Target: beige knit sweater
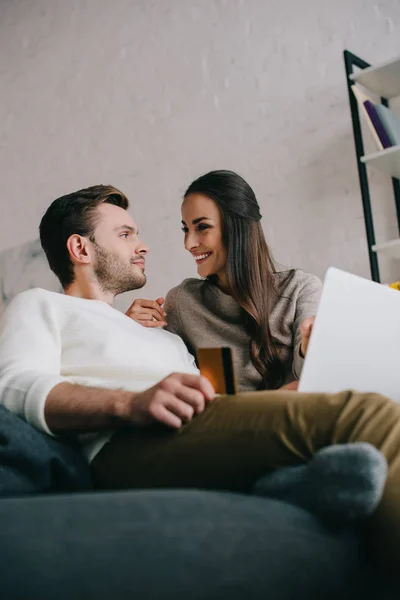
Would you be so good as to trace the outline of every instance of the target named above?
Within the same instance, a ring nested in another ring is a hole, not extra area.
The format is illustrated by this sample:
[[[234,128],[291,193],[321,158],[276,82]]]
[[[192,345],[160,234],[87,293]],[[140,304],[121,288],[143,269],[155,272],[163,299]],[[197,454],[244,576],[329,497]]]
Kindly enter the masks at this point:
[[[241,391],[259,390],[261,383],[261,377],[251,362],[250,353],[250,338],[244,327],[243,311],[236,301],[209,281],[198,279],[186,279],[167,294],[165,305],[167,324],[167,329],[181,337],[192,354],[196,356],[196,348],[203,347],[228,346],[232,348],[235,371],[238,385]],[[272,335],[280,349],[281,356],[285,369],[285,383],[299,378],[304,361],[299,352],[301,343],[300,324],[304,319],[315,315],[321,291],[321,282],[316,276],[305,273],[299,269],[276,273],[280,287],[279,295],[271,311],[270,326]]]

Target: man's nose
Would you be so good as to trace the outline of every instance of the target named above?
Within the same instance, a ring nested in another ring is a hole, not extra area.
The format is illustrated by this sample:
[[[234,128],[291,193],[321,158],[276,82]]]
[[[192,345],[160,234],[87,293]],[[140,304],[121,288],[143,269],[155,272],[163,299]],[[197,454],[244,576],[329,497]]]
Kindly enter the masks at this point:
[[[145,255],[149,252],[149,247],[143,242],[141,241],[140,240],[136,250],[138,254]]]

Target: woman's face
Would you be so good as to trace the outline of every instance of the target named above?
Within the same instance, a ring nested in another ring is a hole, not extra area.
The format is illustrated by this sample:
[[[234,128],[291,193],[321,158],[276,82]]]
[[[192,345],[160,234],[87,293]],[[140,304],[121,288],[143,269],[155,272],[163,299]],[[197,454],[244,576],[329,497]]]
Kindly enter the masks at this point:
[[[222,236],[222,218],[220,210],[215,202],[203,194],[194,193],[187,196],[183,202],[181,211],[182,213],[182,223],[185,236],[184,241],[185,247],[192,255],[196,262],[198,274],[202,277],[207,277],[211,275],[217,275],[221,283],[225,282],[226,259],[227,255]]]

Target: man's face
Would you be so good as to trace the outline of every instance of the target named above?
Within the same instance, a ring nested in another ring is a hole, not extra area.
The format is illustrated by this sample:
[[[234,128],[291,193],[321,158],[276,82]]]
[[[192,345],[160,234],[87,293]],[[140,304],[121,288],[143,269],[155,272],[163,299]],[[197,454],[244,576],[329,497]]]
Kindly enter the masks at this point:
[[[102,290],[106,292],[111,292],[115,295],[143,287],[146,283],[145,268],[145,257],[149,249],[139,240],[137,228],[135,223],[126,210],[114,205],[103,203],[97,209],[99,220],[94,232],[94,241],[92,241],[94,255],[93,268],[93,273]]]

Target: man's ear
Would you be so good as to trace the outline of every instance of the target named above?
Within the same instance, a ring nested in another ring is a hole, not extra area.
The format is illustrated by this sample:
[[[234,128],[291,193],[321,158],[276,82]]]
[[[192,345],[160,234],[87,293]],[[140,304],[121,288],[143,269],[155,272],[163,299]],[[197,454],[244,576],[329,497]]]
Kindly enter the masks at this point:
[[[72,234],[68,239],[66,244],[71,260],[73,264],[90,264],[92,261],[92,254],[93,250],[89,240],[86,238],[77,234]]]

